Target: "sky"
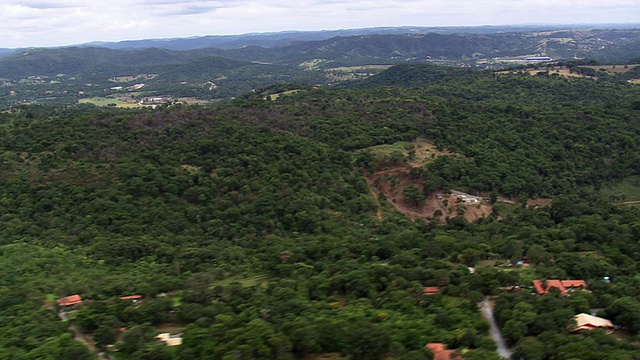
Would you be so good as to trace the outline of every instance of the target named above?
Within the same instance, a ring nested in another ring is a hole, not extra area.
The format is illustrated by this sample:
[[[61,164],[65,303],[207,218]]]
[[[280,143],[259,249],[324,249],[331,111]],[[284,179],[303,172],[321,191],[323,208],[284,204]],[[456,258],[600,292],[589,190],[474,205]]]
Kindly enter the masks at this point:
[[[640,1],[636,0],[280,0],[260,1],[226,0],[0,0],[0,48],[62,46],[97,41],[112,41],[271,32],[295,30],[328,30],[391,26],[461,26],[496,25],[639,23],[640,19]]]

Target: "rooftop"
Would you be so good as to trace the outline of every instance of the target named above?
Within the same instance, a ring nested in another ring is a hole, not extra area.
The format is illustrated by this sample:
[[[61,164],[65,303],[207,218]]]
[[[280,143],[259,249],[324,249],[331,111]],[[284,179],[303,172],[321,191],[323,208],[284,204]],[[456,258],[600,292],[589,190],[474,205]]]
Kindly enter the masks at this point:
[[[434,360],[462,360],[462,357],[454,350],[447,350],[445,344],[439,343],[428,343],[424,346],[428,348],[434,353]]]
[[[533,280],[533,284],[538,294],[545,294],[549,292],[551,288],[555,288],[559,289],[562,294],[567,294],[569,289],[580,288],[586,288],[586,282],[583,280],[565,280],[551,279],[546,281],[538,280]]]
[[[424,295],[434,295],[439,293],[440,291],[439,287],[424,287],[423,291]]]
[[[78,304],[82,302],[82,299],[80,295],[76,294],[65,297],[59,298],[57,302],[59,306],[64,307],[70,306]]]

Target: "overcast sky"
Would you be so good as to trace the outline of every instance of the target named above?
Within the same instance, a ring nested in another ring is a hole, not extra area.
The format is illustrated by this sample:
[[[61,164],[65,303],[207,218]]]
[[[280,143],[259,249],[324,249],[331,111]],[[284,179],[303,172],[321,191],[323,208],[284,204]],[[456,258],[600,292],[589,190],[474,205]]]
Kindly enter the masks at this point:
[[[640,0],[279,0],[261,1],[225,0],[0,0],[0,47],[59,46],[95,41],[112,41],[136,39],[220,35],[293,30],[325,30],[388,26],[449,26],[541,24],[578,24],[625,23],[640,22]]]

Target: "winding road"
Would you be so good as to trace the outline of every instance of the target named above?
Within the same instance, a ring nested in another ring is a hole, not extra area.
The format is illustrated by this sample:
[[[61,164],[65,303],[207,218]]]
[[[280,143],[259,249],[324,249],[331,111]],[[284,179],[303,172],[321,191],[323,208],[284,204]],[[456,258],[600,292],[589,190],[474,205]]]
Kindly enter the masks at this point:
[[[493,306],[489,298],[487,296],[480,304],[480,308],[482,316],[489,322],[490,326],[490,336],[493,338],[497,345],[497,352],[500,357],[504,359],[511,359],[512,353],[511,349],[508,348],[496,323],[493,313]]]

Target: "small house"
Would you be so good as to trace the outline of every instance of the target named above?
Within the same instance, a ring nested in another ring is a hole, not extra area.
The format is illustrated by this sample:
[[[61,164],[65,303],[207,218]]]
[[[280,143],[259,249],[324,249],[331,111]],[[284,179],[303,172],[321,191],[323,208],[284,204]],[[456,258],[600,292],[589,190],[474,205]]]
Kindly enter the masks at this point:
[[[434,355],[433,360],[462,360],[463,358],[454,350],[447,350],[446,345],[441,343],[428,343],[424,346],[428,348],[432,351]]]
[[[429,296],[438,294],[440,291],[439,287],[425,287],[423,290],[423,294]]]
[[[123,296],[119,298],[120,300],[127,301],[131,301],[136,302],[142,299],[142,296],[140,295],[132,295],[128,296]]]
[[[574,319],[576,323],[576,327],[571,331],[578,332],[588,330],[592,330],[600,328],[603,329],[610,330],[614,328],[613,324],[610,320],[595,316],[590,315],[585,313],[582,313],[575,316]]]
[[[80,295],[76,294],[60,298],[57,300],[57,304],[61,307],[68,307],[76,305],[81,303],[82,299]]]
[[[540,280],[533,280],[533,284],[538,294],[542,295],[548,293],[550,289],[555,288],[559,289],[562,294],[566,295],[569,291],[581,288],[586,288],[586,282],[583,280],[561,280],[553,279],[551,280],[542,281]]]
[[[168,346],[178,346],[182,344],[182,335],[180,334],[173,335],[169,333],[161,333],[156,336],[156,337],[159,341],[164,343]]]

